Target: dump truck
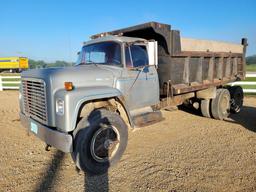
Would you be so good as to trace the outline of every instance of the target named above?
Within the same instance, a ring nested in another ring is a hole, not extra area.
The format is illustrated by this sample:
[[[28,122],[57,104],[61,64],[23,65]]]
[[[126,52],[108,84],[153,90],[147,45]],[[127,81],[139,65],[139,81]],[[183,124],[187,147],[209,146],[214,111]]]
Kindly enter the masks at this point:
[[[20,113],[21,123],[32,133],[46,143],[47,149],[52,146],[64,152],[70,153],[76,166],[81,170],[91,174],[102,174],[118,162],[125,150],[128,138],[128,130],[149,125],[164,120],[160,111],[184,104],[190,104],[201,111],[203,116],[220,120],[227,118],[230,112],[238,113],[242,107],[243,99],[243,93],[241,87],[229,87],[228,83],[245,79],[245,57],[247,42],[245,38],[238,44],[205,40],[200,40],[181,37],[180,32],[172,29],[171,25],[155,22],[151,22],[130,27],[93,35],[90,40],[84,43],[80,52],[75,66],[65,68],[35,69],[22,72],[21,76],[22,82],[20,90]]]
[[[21,71],[29,68],[28,59],[29,58],[23,57],[4,57],[0,58],[0,73],[3,72],[21,72]]]

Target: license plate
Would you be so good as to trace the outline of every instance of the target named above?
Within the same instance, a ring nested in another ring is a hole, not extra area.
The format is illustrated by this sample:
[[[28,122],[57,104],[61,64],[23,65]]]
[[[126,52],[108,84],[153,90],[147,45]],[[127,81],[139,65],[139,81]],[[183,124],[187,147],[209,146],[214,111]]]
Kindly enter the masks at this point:
[[[31,122],[30,126],[31,124],[31,131],[36,134],[38,133],[38,127],[35,123]]]

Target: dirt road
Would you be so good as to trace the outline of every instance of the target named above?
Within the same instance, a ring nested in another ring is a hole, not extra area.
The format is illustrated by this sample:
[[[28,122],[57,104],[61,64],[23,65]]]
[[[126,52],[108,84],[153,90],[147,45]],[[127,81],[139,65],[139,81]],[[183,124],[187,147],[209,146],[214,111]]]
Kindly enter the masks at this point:
[[[119,164],[113,168],[105,175],[97,177],[90,177],[85,174],[77,172],[69,155],[57,151],[53,149],[49,152],[44,151],[44,143],[33,136],[28,136],[26,131],[20,124],[18,113],[18,91],[5,91],[0,93],[0,176],[0,191],[107,191],[229,191],[256,191],[256,98],[246,98],[244,110],[238,115],[233,115],[226,121],[220,121],[204,118],[197,114],[183,111],[163,112],[166,120],[152,126],[146,127],[129,133],[129,142],[128,147]]]

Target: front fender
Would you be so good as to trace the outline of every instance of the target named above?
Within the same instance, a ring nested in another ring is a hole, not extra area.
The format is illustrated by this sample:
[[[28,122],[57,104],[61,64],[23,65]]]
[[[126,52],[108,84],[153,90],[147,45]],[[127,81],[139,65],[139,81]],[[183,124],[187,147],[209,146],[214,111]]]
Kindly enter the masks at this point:
[[[69,132],[74,130],[76,126],[76,123],[79,110],[82,104],[87,101],[98,99],[102,99],[114,97],[118,97],[122,96],[121,92],[117,89],[111,87],[103,86],[98,86],[96,87],[89,87],[75,88],[75,89],[71,91],[67,91],[63,89],[56,92],[55,97],[55,109],[56,107],[56,101],[57,99],[61,99],[65,101],[64,110],[65,111],[64,115],[60,115],[56,114],[56,126],[58,130],[65,132]]]

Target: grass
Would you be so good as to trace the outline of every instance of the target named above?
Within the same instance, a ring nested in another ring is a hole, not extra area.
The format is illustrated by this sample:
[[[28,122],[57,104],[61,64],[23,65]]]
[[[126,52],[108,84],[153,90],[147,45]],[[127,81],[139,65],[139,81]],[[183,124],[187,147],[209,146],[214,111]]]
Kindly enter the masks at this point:
[[[256,87],[255,85],[241,85],[242,88],[247,89],[255,89]]]
[[[14,78],[10,79],[5,79],[1,80],[4,82],[13,81],[20,81],[20,79],[18,78]]]
[[[249,64],[251,65],[246,65],[246,71],[255,72],[256,72],[256,64]]]
[[[0,76],[20,76],[20,73],[1,73]]]
[[[11,87],[19,87],[21,85],[19,84],[12,84],[4,83],[5,88],[6,86]]]
[[[256,81],[256,77],[248,77],[243,81]]]

